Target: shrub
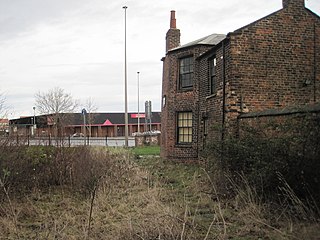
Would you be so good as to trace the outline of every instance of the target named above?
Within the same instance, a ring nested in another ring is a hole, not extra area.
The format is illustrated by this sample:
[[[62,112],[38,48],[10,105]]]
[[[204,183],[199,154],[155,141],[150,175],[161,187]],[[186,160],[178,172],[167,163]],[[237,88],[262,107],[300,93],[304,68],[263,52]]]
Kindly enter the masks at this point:
[[[230,173],[234,180],[241,181],[238,177],[243,174],[250,184],[255,186],[259,194],[262,194],[266,199],[275,200],[278,198],[284,182],[290,186],[297,197],[313,202],[314,209],[320,203],[319,182],[320,163],[319,159],[320,153],[320,131],[319,118],[312,116],[299,117],[282,119],[279,121],[259,121],[259,124],[242,124],[240,131],[240,137],[228,136],[221,142],[212,142],[208,147],[209,158],[213,161],[225,172]],[[278,177],[281,176],[281,181]]]
[[[115,169],[121,166],[117,161],[122,161],[120,157],[104,148],[100,148],[79,147],[73,148],[59,147],[37,146],[7,146],[1,145],[0,163],[1,179],[4,185],[11,193],[20,194],[27,191],[36,190],[46,190],[51,187],[58,186],[64,186],[71,187],[76,191],[83,193],[90,193],[99,180],[101,178],[111,174],[115,171],[119,171],[122,169]]]

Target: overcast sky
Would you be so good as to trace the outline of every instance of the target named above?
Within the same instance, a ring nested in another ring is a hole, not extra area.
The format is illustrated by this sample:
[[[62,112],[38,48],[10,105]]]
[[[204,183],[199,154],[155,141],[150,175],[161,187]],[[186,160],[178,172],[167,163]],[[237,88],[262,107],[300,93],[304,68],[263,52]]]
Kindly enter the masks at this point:
[[[83,103],[90,97],[101,112],[124,112],[124,12],[123,5],[128,6],[127,13],[128,111],[137,112],[137,72],[140,71],[140,111],[144,111],[144,102],[148,100],[152,101],[152,111],[160,111],[162,68],[161,58],[165,55],[165,34],[169,28],[170,10],[176,10],[177,28],[181,29],[181,43],[184,44],[213,33],[221,33],[226,34],[282,8],[282,0],[128,0],[119,0],[115,1],[107,0],[0,0],[0,91],[6,95],[6,103],[10,108],[9,118],[32,115],[35,100],[34,95],[38,92],[45,92],[57,86],[61,88]],[[306,6],[315,13],[320,14],[320,0],[306,0]],[[82,105],[78,109],[81,113]]]

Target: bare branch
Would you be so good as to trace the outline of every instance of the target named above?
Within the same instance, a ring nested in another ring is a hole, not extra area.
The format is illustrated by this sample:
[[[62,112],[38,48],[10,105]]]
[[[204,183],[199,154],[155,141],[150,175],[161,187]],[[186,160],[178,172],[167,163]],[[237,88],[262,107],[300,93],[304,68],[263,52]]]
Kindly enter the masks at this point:
[[[51,114],[51,120],[55,127],[55,133],[54,131],[55,136],[62,136],[64,133],[64,127],[71,121],[67,113],[73,113],[78,106],[78,103],[72,97],[70,93],[65,93],[63,89],[59,87],[54,88],[45,93],[39,92],[35,94],[35,104],[38,112],[42,114]]]
[[[6,99],[3,93],[0,92],[0,118],[4,118],[6,117],[8,112],[6,111],[8,110],[6,104],[5,106]]]
[[[87,98],[87,99],[85,103],[85,108],[88,113],[92,113],[97,111],[98,109],[98,108],[91,97]]]
[[[65,93],[63,89],[59,87],[56,87],[52,89],[45,93],[39,92],[35,94],[35,98],[37,110],[42,114],[50,114],[69,113],[74,112],[78,105],[77,101],[72,98],[71,94],[67,93]]]
[[[89,125],[88,130],[89,128],[89,133],[90,137],[92,133],[91,130],[91,125],[94,121],[94,114],[91,114],[95,112],[96,112],[98,108],[93,101],[91,97],[88,97],[86,101],[84,106],[88,114],[87,121],[87,122]]]

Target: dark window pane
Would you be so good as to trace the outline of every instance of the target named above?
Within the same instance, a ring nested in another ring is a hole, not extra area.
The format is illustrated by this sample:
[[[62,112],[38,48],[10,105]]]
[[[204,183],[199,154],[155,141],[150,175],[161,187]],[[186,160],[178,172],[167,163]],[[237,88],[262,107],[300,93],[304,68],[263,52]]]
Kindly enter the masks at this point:
[[[193,86],[193,58],[191,57],[187,57],[189,58],[184,58],[180,60],[180,67],[179,76],[180,84],[180,88],[189,88]]]
[[[210,94],[214,94],[216,91],[216,64],[217,66],[216,58],[213,58],[210,62],[210,79],[209,77],[210,81],[209,83],[210,89]]]

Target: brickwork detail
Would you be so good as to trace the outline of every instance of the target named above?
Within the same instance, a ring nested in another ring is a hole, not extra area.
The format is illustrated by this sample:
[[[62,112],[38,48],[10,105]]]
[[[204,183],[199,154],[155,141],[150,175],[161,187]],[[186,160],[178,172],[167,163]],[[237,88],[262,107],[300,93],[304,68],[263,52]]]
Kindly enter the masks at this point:
[[[172,51],[168,51],[163,61],[163,95],[166,99],[166,103],[162,110],[162,146],[161,153],[162,157],[174,159],[196,159],[209,139],[221,139],[221,129],[231,132],[235,132],[238,116],[244,113],[262,111],[268,109],[280,109],[292,106],[301,106],[320,102],[320,17],[304,7],[304,0],[282,0],[284,8],[259,20],[228,34],[227,38],[215,46],[201,46],[197,45]],[[176,146],[176,115],[177,111],[192,111],[194,116],[193,127],[194,138],[192,144],[187,147]],[[178,59],[191,54],[195,60],[194,71],[194,84],[192,91],[179,91],[178,86]],[[216,73],[216,92],[211,95],[209,86],[210,72],[209,67],[210,61],[214,56],[217,60]],[[167,40],[167,48],[175,39],[176,35]],[[206,135],[206,126],[211,127]]]

